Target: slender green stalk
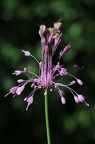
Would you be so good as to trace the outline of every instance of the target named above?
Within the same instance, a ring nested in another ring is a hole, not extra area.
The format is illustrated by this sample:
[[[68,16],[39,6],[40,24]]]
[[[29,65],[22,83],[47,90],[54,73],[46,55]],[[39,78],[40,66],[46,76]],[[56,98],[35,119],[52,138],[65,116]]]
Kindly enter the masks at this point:
[[[44,92],[45,98],[45,115],[46,125],[47,139],[47,144],[51,144],[50,137],[49,123],[48,114],[48,100],[47,89],[45,89],[45,94]]]

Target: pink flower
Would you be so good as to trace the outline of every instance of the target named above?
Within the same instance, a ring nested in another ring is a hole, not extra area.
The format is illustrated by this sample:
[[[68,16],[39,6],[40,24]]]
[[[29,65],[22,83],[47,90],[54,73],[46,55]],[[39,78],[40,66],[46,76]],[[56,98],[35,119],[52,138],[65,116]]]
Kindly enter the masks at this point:
[[[25,85],[21,85],[23,86],[17,88],[16,93],[18,95],[20,95],[23,91],[25,87]]]
[[[79,85],[83,85],[83,82],[79,79],[77,79],[77,81]]]
[[[77,82],[74,80],[70,82],[69,85],[73,85]]]
[[[67,69],[63,68],[62,67],[60,71],[59,71],[61,76],[65,76],[68,72],[67,73]]]
[[[13,74],[12,72],[12,74],[17,76],[21,74],[23,72],[19,70],[15,70]]]
[[[39,75],[36,74],[30,71],[25,67],[23,71],[18,70],[14,71],[14,73],[13,74],[17,76],[21,74],[22,73],[26,74],[27,78],[26,80],[20,79],[18,79],[18,81],[19,85],[12,88],[10,90],[8,94],[5,95],[6,96],[9,94],[18,95],[20,95],[23,91],[25,87],[29,82],[32,90],[28,97],[27,97],[23,100],[26,101],[28,103],[27,106],[26,111],[33,102],[33,98],[34,94],[37,90],[42,88],[45,89],[53,89],[57,90],[61,99],[62,104],[65,104],[66,102],[65,98],[65,94],[62,88],[67,88],[72,94],[76,103],[82,102],[87,106],[89,106],[90,105],[86,103],[84,98],[85,97],[80,94],[78,94],[73,88],[69,87],[73,85],[77,82],[77,83],[82,86],[83,84],[82,80],[81,80],[77,78],[73,75],[68,72],[67,68],[64,67],[60,62],[60,58],[69,51],[72,45],[72,43],[70,43],[64,48],[62,48],[58,54],[57,60],[54,62],[53,63],[53,58],[57,48],[60,43],[61,43],[62,35],[61,29],[62,23],[58,22],[56,22],[52,28],[48,28],[44,25],[41,25],[39,30],[39,34],[41,38],[42,52],[42,59],[40,63],[29,51],[22,50],[25,56],[31,56],[38,64],[40,71]],[[59,82],[58,77],[60,78],[67,77],[65,76],[69,76],[74,79],[68,83],[70,84],[63,84]],[[76,64],[74,67],[74,68],[78,69],[79,68]],[[32,76],[29,75],[32,74]]]
[[[74,96],[74,99],[76,103],[79,103],[80,101],[78,97],[76,96]]]
[[[28,96],[30,97],[27,97],[23,100],[26,101],[28,103],[26,109],[27,111],[28,109],[28,108],[33,102],[33,96]]]
[[[85,100],[83,96],[79,94],[78,97],[78,98],[80,102],[84,102]]]
[[[17,82],[20,83],[24,82],[26,80],[20,79],[18,79]]]
[[[62,104],[65,104],[66,102],[65,98],[63,97],[61,97],[61,100]]]

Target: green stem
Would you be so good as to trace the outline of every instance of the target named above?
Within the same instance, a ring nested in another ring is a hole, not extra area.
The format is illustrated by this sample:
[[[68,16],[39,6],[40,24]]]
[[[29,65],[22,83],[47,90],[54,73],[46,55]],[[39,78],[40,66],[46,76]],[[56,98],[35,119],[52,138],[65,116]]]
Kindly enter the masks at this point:
[[[47,141],[48,143],[46,144],[51,144],[50,137],[49,123],[48,114],[48,100],[47,89],[45,89],[45,94],[44,92],[45,98],[45,113],[46,127],[47,137]]]

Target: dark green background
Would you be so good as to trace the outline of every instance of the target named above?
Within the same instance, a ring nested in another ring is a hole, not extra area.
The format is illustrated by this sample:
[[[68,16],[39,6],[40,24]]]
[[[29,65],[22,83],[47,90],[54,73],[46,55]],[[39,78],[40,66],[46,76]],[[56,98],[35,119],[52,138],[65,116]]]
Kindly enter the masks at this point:
[[[86,108],[84,104],[76,104],[73,99],[73,97],[68,90],[64,89],[66,95],[67,105],[62,105],[60,101],[60,97],[56,91],[49,92],[49,114],[51,134],[51,138],[52,144],[65,144],[69,143],[76,144],[95,144],[95,79],[95,0],[50,0],[46,1],[30,0],[1,0],[0,3],[0,144],[46,144],[46,135],[44,113],[44,99],[43,90],[37,91],[34,96],[34,103],[30,106],[28,111],[25,110],[26,104],[23,100],[25,96],[29,94],[31,90],[30,86],[25,89],[21,95],[14,98],[11,95],[4,99],[4,95],[8,92],[10,88],[16,85],[17,77],[10,74],[16,69],[22,69],[26,66],[34,72],[38,73],[38,66],[32,58],[28,57],[26,58],[22,53],[22,49],[31,51],[30,52],[41,61],[41,49],[40,38],[38,34],[39,25],[44,24],[50,27],[55,22],[62,18],[63,28],[62,26],[63,37],[61,45],[60,44],[59,49],[63,47],[71,41],[74,44],[68,54],[64,55],[61,60],[61,63],[65,65],[70,71],[69,72],[82,79],[84,83],[82,87],[78,85],[74,86],[74,89],[80,93],[86,96],[86,100],[91,106]],[[75,64],[82,66],[84,65],[85,69],[75,73],[71,67]],[[21,78],[26,78],[23,74]],[[65,83],[64,78],[61,82]],[[69,80],[69,76],[67,79]]]

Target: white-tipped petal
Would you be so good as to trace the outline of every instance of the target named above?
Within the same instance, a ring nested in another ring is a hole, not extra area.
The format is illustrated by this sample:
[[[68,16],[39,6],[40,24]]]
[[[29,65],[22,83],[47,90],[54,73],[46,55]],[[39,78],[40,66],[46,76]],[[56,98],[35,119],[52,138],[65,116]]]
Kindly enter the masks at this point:
[[[31,97],[27,97],[23,100],[26,101],[28,103],[26,109],[27,111],[29,107],[33,102],[33,96],[29,96]]]

